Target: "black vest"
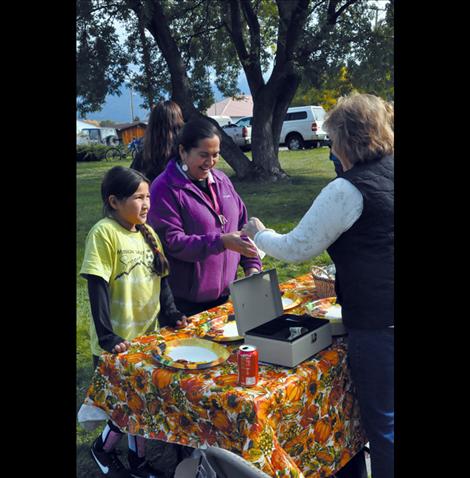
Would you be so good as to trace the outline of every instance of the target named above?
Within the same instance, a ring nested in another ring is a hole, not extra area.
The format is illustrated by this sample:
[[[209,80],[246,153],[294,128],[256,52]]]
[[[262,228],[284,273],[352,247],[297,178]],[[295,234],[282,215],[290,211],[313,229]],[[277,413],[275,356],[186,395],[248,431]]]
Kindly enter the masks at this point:
[[[342,305],[342,316],[345,326],[353,328],[370,329],[387,327],[394,324],[394,156],[387,156],[381,159],[365,163],[360,163],[342,174],[342,178],[352,183],[363,195],[363,210],[360,218],[327,249],[336,267],[336,280],[335,285],[338,303]]]

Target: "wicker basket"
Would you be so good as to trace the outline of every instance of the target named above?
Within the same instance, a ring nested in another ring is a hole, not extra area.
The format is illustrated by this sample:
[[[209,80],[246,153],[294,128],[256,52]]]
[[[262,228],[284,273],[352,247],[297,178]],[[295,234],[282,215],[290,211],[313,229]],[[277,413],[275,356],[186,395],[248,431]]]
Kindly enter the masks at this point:
[[[334,286],[335,282],[334,278],[323,269],[317,266],[312,266],[311,271],[314,281],[318,298],[336,297],[335,287]]]

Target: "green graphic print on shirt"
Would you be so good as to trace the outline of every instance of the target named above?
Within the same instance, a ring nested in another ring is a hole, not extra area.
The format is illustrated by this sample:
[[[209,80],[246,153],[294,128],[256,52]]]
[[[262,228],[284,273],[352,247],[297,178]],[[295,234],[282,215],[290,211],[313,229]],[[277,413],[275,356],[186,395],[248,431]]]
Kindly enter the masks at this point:
[[[84,275],[91,274],[101,277],[108,282],[110,293],[110,308],[111,322],[114,333],[125,339],[129,340],[148,331],[158,330],[158,322],[157,318],[160,308],[159,298],[160,294],[161,278],[153,271],[153,253],[140,232],[129,231],[112,219],[106,217],[93,226],[87,237],[84,258],[80,273]],[[98,355],[104,351],[99,346],[93,322],[91,320],[90,329],[90,334],[92,353]],[[162,250],[161,244],[156,234],[152,231],[157,241],[158,247]]]

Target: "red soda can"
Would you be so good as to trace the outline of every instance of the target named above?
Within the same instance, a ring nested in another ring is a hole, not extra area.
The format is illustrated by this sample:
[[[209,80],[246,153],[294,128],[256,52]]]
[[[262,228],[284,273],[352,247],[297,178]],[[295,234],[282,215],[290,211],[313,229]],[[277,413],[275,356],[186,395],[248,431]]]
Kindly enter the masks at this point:
[[[241,345],[239,348],[237,357],[238,363],[238,381],[239,385],[246,386],[253,386],[257,384],[258,380],[258,352],[255,346],[249,345]]]

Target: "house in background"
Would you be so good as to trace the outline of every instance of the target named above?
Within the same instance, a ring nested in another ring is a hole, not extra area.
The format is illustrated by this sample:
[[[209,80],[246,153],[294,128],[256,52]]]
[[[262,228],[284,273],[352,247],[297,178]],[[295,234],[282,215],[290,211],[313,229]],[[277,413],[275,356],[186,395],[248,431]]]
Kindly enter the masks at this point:
[[[99,129],[100,125],[100,122],[96,120],[94,120],[82,119],[81,121],[88,124],[92,126],[98,127]]]
[[[76,122],[76,128],[77,134],[84,129],[88,129],[92,128],[91,124],[87,121],[77,119]],[[95,127],[96,129],[96,126]]]
[[[119,124],[114,125],[114,127],[117,131],[120,142],[121,143],[126,146],[135,138],[139,138],[144,136],[145,130],[147,126],[146,122],[140,121],[135,122]]]
[[[246,116],[253,116],[253,101],[251,96],[241,95],[243,96],[226,98],[220,101],[215,103],[208,108],[205,113],[208,116],[229,116],[234,124],[239,119]]]

